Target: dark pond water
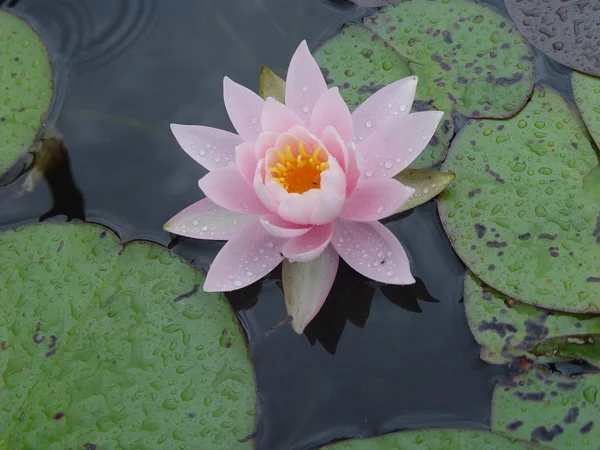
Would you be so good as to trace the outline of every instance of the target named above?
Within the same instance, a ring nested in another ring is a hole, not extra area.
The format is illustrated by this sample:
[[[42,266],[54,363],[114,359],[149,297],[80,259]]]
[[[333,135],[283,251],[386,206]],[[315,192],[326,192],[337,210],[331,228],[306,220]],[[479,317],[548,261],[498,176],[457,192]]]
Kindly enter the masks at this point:
[[[342,0],[13,0],[3,3],[30,17],[51,41],[58,67],[62,107],[54,119],[66,143],[68,158],[32,193],[14,198],[6,187],[0,194],[0,228],[44,220],[83,219],[110,227],[125,241],[142,238],[166,245],[198,266],[207,269],[222,243],[174,239],[161,229],[163,222],[202,196],[196,181],[206,173],[181,150],[168,130],[171,122],[200,124],[232,130],[222,102],[221,83],[225,74],[246,86],[257,88],[259,67],[266,64],[282,75],[298,43],[305,38],[313,49],[345,23],[358,20],[369,12]],[[439,222],[433,202],[391,221],[388,225],[406,246],[418,284],[406,287],[388,287],[366,280],[343,265],[328,303],[301,337],[286,326],[275,327],[287,316],[277,274],[230,297],[247,332],[258,379],[259,401],[258,449],[307,449],[344,437],[370,436],[398,429],[437,426],[488,428],[491,393],[495,381],[507,375],[508,369],[485,364],[478,359],[479,348],[468,329],[461,301],[464,268],[451,248]],[[538,78],[569,97],[568,72],[536,52]],[[488,1],[505,11],[501,0]]]

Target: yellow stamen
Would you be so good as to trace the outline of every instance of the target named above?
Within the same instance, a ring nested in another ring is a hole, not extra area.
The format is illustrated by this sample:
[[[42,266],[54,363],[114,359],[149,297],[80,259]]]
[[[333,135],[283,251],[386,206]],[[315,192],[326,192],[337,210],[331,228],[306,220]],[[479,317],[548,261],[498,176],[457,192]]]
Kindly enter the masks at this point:
[[[322,148],[318,147],[313,150],[303,142],[298,142],[297,149],[293,149],[289,144],[283,150],[279,149],[276,150],[278,161],[271,161],[270,165],[267,169],[271,175],[271,179],[279,184],[290,193],[303,193],[311,189],[320,189],[321,177],[321,173],[329,168],[326,152],[322,152]]]

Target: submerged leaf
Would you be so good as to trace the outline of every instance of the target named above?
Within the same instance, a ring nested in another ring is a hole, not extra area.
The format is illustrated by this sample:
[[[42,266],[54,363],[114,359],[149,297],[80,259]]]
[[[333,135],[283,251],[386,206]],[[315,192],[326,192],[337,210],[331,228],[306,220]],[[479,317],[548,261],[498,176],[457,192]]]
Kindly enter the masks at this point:
[[[271,70],[271,69],[265,66],[261,68],[259,83],[259,96],[264,99],[270,96],[281,103],[284,103],[285,99],[285,81]]]
[[[520,110],[527,100],[534,83],[534,67],[533,56],[529,47],[512,23],[496,10],[489,6],[465,0],[407,0],[392,5],[365,19],[364,24],[397,50],[408,62],[413,73],[419,76],[420,81],[417,93],[417,99],[428,103],[433,102],[436,108],[446,111],[454,109],[469,117],[510,117]]]
[[[600,146],[600,79],[589,75],[582,74],[577,72],[572,72],[572,86],[576,104],[589,131],[596,144]]]
[[[540,86],[535,89],[530,103],[515,117],[507,121],[477,120],[468,122],[454,140],[442,170],[456,173],[455,181],[439,196],[438,203],[441,220],[453,246],[460,257],[473,272],[489,286],[523,302],[544,308],[574,312],[600,312],[600,231],[597,226],[600,203],[598,176],[598,158],[576,113],[560,95],[548,88]]]
[[[0,8],[0,98],[0,168],[0,175],[9,169],[23,153],[27,152],[35,140],[45,119],[53,97],[53,74],[48,51],[42,39],[33,28],[20,18]]]
[[[39,224],[0,233],[0,277],[3,299],[0,309],[0,352],[3,364],[2,388],[0,392],[0,440],[9,448],[61,449],[72,448],[156,448],[180,448],[182,441],[194,448],[251,448],[253,442],[239,443],[253,432],[256,396],[254,375],[242,332],[228,303],[222,296],[202,292],[203,275],[164,248],[151,244],[136,242],[123,247],[112,233],[100,226],[77,224]]]
[[[350,109],[353,110],[375,92],[392,82],[411,75],[411,71],[406,61],[392,46],[363,26],[353,25],[346,25],[340,33],[321,46],[314,55],[321,68],[329,86],[339,86],[341,94]],[[425,150],[410,166],[414,168],[430,167],[442,161],[445,156],[449,142],[454,133],[454,123],[448,109],[434,136]],[[413,106],[413,111],[436,110],[441,109],[428,100],[420,100],[418,96]],[[424,81],[419,79],[419,84]]]
[[[528,372],[516,377],[507,385],[497,385],[494,390],[492,405],[492,431],[509,435],[516,438],[537,441],[551,448],[566,449],[600,448],[600,442],[600,398],[597,399],[598,386],[600,386],[600,374],[590,374],[579,377],[568,377],[534,366]]]
[[[425,429],[392,433],[372,438],[345,440],[323,447],[323,449],[338,450],[395,450],[399,449],[456,450],[478,450],[483,449],[487,450],[524,449],[541,449],[542,447],[519,440],[482,430],[452,429]]]
[[[469,326],[477,342],[483,347],[481,356],[486,362],[505,365],[521,355],[533,360],[538,356],[543,357],[543,362],[548,362],[550,357],[555,360],[574,359],[584,360],[597,366],[600,358],[600,352],[593,352],[588,344],[589,334],[600,334],[600,316],[590,315],[573,315],[539,308],[518,302],[494,290],[475,277],[472,273],[467,272],[464,289],[464,305]]]
[[[393,214],[397,214],[412,209],[432,199],[442,192],[453,180],[456,176],[452,173],[419,169],[406,169],[393,177],[403,184],[414,189],[414,194]]]
[[[600,4],[596,1],[534,0],[505,0],[507,9],[520,31],[531,44],[553,59],[576,70],[600,76],[600,63],[598,49],[598,30],[600,26]]]

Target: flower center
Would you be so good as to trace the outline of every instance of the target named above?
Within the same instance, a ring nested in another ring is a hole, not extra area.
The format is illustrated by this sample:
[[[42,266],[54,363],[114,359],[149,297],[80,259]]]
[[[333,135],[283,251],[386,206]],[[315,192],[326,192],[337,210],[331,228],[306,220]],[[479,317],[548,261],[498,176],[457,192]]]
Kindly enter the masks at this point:
[[[277,160],[272,162],[268,170],[271,175],[271,179],[279,184],[290,193],[297,193],[301,194],[311,189],[320,189],[321,185],[321,173],[330,167],[327,161],[327,154],[321,147],[317,147],[313,150],[307,152],[304,142],[298,142],[297,149],[292,149],[291,145],[287,145],[284,150],[276,150]]]

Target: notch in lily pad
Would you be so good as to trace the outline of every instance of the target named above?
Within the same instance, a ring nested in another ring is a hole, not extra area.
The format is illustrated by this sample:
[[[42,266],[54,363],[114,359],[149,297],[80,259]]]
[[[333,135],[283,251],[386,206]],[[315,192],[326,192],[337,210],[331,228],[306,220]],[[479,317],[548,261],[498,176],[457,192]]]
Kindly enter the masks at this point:
[[[3,301],[0,307],[0,353],[3,363],[2,407],[0,411],[0,440],[9,448],[110,448],[117,440],[123,447],[178,448],[184,443],[193,448],[252,448],[256,405],[255,377],[243,333],[227,301],[221,295],[203,293],[204,275],[164,248],[150,243],[134,242],[123,246],[110,231],[100,226],[84,224],[43,223],[0,232],[0,283],[3,287]]]
[[[3,100],[0,104],[0,176],[12,167],[22,155],[28,151],[38,138],[52,102],[54,86],[53,71],[47,47],[40,35],[23,19],[5,10],[0,9],[0,65],[2,73],[0,80],[0,90]]]

